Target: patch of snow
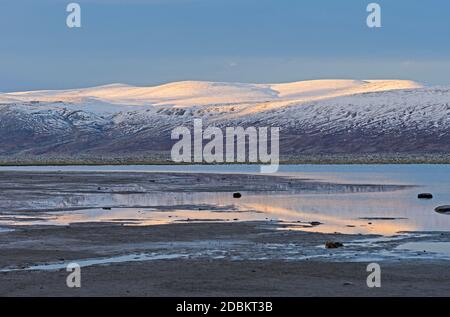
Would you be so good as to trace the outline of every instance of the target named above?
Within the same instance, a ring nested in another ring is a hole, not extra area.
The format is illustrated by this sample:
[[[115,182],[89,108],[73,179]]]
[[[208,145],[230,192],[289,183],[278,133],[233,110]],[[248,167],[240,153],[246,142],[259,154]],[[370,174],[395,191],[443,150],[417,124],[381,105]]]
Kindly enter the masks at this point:
[[[365,81],[353,80],[313,80],[279,84],[257,84],[192,81],[175,82],[151,87],[138,87],[121,84],[115,84],[83,89],[51,90],[5,93],[0,93],[0,104],[23,103],[31,103],[44,105],[50,103],[63,103],[74,109],[83,110],[98,113],[108,113],[132,110],[139,110],[154,106],[190,107],[208,105],[232,105],[252,104],[255,111],[270,109],[292,103],[304,103],[312,101],[364,93],[394,90],[418,88],[422,86],[414,82],[403,80],[369,80]]]

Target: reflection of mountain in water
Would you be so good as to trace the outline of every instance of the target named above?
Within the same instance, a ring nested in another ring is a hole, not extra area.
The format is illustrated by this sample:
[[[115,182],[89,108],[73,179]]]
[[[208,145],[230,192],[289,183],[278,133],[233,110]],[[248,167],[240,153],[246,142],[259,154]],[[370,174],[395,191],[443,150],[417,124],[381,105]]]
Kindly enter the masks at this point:
[[[379,192],[399,190],[408,187],[393,185],[339,184],[277,176],[242,174],[205,174],[183,173],[35,173],[7,172],[0,174],[0,207],[10,211],[20,209],[44,210],[55,209],[64,209],[77,207],[128,206],[171,206],[198,203],[198,197],[207,197],[211,199],[208,203],[214,204],[214,198],[231,197],[230,192],[238,191],[247,194],[257,195],[294,194],[316,194]],[[237,200],[230,200],[232,205]]]

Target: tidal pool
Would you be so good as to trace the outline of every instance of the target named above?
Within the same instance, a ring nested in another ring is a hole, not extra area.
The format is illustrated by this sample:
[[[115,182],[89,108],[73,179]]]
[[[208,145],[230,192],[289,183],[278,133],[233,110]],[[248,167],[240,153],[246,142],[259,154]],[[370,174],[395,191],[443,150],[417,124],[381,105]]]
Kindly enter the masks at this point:
[[[66,189],[61,187],[61,193],[45,195],[46,183],[39,184],[41,198],[30,201],[28,208],[11,208],[0,215],[0,225],[48,224],[63,225],[79,222],[122,222],[127,225],[146,225],[193,221],[277,221],[282,229],[308,231],[392,235],[402,232],[433,231],[450,231],[450,216],[433,211],[436,206],[450,204],[450,165],[283,165],[275,175],[299,179],[306,179],[326,183],[347,184],[352,186],[341,186],[335,191],[326,186],[309,191],[253,191],[251,187],[246,187],[240,200],[233,198],[231,192],[202,189],[202,191],[167,190],[131,192],[103,192],[99,193],[83,192],[71,195],[64,194]],[[175,166],[137,165],[133,166],[52,166],[0,167],[0,172],[16,171],[29,172],[87,172],[107,174],[116,172],[139,173],[171,172],[184,173],[258,174],[259,166],[240,165],[202,166]],[[413,186],[394,190],[378,189],[376,185],[409,185]],[[418,200],[417,193],[430,192],[435,197],[430,200]],[[358,186],[374,185],[373,190]],[[10,186],[15,186],[12,179]]]

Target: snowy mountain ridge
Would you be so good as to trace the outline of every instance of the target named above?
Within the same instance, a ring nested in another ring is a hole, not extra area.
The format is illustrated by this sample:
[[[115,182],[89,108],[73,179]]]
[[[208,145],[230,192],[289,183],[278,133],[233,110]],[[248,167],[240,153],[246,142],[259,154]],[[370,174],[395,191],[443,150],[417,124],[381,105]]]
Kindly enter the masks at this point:
[[[285,101],[298,102],[307,102],[312,100],[350,95],[360,93],[401,89],[418,88],[422,86],[412,81],[398,80],[372,80],[368,81],[352,80],[314,80],[280,84],[253,84],[195,81],[186,81],[170,83],[151,87],[138,87],[122,84],[114,84],[82,89],[30,91],[0,94],[0,103],[41,102],[51,103],[60,102],[75,104],[85,107],[79,110],[98,112],[102,110],[112,112],[106,105],[122,105],[126,110],[133,106],[137,109],[141,107],[161,106],[189,107],[202,105],[255,103]],[[113,112],[121,109],[113,106]]]
[[[191,126],[194,118],[203,118],[204,125],[229,126],[280,126],[280,150],[283,155],[345,153],[450,153],[450,87],[426,87],[411,81],[389,80],[318,80],[279,84],[252,84],[187,81],[167,84],[153,87],[138,87],[116,84],[91,88],[56,91],[37,91],[0,94],[0,156],[16,156],[30,155],[46,157],[83,154],[91,157],[119,155],[135,156],[147,153],[165,153],[171,149],[170,131],[178,125]]]

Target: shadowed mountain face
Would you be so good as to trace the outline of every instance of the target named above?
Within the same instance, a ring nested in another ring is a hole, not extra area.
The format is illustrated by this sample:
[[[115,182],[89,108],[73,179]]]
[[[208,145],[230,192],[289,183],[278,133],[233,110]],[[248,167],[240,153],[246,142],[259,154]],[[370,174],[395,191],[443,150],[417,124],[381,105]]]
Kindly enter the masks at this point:
[[[192,127],[194,118],[202,118],[204,127],[212,125],[220,127],[234,126],[255,127],[273,126],[280,127],[280,153],[287,156],[307,154],[418,153],[450,153],[450,88],[422,88],[418,84],[407,81],[371,81],[326,80],[279,84],[244,84],[197,82],[182,82],[153,87],[135,87],[124,85],[111,85],[86,89],[59,91],[46,91],[0,94],[0,156],[14,158],[33,156],[50,159],[54,157],[88,157],[93,159],[117,155],[130,157],[169,152],[173,143],[170,137],[171,130],[178,126]]]

